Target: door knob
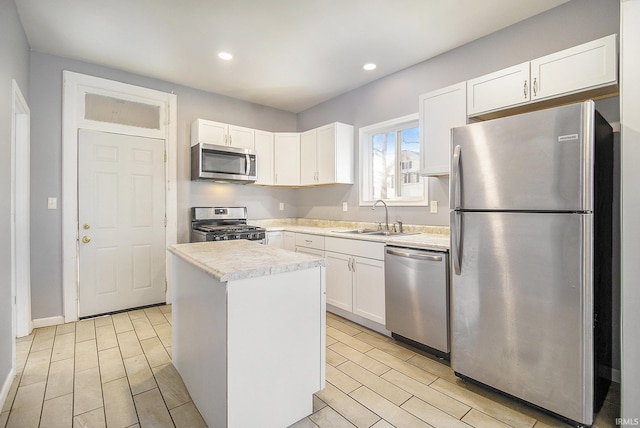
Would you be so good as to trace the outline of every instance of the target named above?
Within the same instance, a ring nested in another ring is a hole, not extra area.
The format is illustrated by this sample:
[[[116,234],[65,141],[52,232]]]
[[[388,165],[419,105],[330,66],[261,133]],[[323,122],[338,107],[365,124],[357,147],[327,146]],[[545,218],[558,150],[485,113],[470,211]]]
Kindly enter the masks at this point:
[[[92,239],[88,236],[84,236],[82,239],[82,242],[85,243],[89,243],[91,240]]]

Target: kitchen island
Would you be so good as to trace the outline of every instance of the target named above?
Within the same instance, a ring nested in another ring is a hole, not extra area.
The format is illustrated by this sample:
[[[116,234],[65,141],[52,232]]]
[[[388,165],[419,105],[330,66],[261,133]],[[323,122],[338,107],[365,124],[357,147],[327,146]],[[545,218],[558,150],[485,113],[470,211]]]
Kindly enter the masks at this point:
[[[323,258],[269,247],[244,240],[173,245],[169,249],[172,255],[173,299],[173,324],[172,359],[198,409],[209,427],[287,427],[313,412],[313,394],[325,387],[325,262]]]

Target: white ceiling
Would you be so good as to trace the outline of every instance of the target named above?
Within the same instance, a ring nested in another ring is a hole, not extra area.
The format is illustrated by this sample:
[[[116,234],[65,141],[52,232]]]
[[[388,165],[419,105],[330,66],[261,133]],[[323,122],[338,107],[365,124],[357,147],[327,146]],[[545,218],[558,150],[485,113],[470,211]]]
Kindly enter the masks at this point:
[[[14,0],[31,48],[36,51],[102,65],[293,112],[299,112],[340,94],[420,62],[564,3],[569,0],[54,0]],[[216,57],[220,50],[230,51],[235,58],[227,63]],[[370,73],[361,69],[365,62],[375,62],[379,67]]]

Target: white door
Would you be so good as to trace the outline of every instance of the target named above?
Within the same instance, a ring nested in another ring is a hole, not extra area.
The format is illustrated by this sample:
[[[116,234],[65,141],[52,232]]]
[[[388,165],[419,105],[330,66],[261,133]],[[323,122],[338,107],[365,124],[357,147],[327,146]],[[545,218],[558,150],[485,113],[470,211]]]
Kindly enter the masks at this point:
[[[79,312],[81,317],[157,303],[165,302],[165,235],[164,140],[85,130],[79,131],[78,170]]]

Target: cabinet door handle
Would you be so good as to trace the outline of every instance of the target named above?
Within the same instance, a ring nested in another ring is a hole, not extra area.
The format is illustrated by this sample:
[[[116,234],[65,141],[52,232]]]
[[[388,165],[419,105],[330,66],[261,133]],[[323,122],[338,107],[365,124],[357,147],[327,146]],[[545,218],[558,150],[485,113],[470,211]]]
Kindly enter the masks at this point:
[[[534,78],[533,83],[533,95],[536,96],[537,94],[537,78]]]
[[[524,99],[526,100],[528,96],[528,88],[527,84],[528,82],[525,78],[523,91],[524,95]]]
[[[232,137],[233,136],[229,135],[229,145],[232,145]]]

